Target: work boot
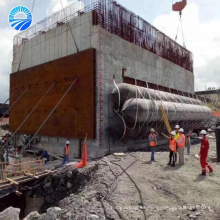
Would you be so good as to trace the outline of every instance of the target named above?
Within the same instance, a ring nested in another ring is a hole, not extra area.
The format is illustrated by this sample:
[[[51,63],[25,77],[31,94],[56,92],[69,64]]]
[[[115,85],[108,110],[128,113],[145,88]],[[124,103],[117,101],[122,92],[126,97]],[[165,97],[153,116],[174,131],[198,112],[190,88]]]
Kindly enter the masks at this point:
[[[213,172],[213,168],[209,165],[207,165],[208,170],[209,168],[209,173],[212,173]]]

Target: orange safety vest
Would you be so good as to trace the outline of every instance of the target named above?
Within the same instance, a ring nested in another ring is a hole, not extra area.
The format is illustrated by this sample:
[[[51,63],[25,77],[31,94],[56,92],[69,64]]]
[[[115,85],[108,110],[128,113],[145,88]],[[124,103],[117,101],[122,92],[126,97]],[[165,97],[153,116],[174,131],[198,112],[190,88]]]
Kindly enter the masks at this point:
[[[185,141],[186,141],[184,133],[183,135],[182,133],[177,141],[177,146],[180,147],[185,147]],[[182,140],[181,141],[181,142],[178,141]]]
[[[151,147],[155,147],[156,145],[155,141],[153,139],[151,142],[150,140],[150,145]],[[150,134],[151,137],[154,138],[157,136],[154,134]]]
[[[69,155],[69,146],[65,145],[65,155]]]
[[[174,139],[170,140],[172,139],[170,137],[169,144],[170,149],[172,152],[176,152],[176,140]]]

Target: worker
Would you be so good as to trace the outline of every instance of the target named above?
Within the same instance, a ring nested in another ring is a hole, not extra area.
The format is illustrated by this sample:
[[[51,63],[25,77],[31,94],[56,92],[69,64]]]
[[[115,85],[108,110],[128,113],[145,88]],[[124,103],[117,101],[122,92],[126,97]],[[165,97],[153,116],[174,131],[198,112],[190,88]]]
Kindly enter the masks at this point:
[[[176,141],[175,137],[174,137],[176,133],[174,132],[176,131],[172,131],[170,134],[170,137],[169,137],[162,133],[162,134],[165,138],[169,139],[169,146],[170,152],[169,157],[169,161],[168,165],[172,165],[170,166],[175,167],[176,159]]]
[[[66,141],[66,143],[64,147],[64,158],[62,164],[63,165],[69,162],[69,148],[70,142],[68,141]]]
[[[3,149],[5,153],[5,148],[4,150],[2,147],[4,146],[5,142],[2,138],[1,144],[0,153],[0,162],[6,162],[5,158],[5,154],[4,152],[3,154]]]
[[[44,162],[45,163],[49,162],[49,155],[47,151],[42,149],[42,155],[41,155]]]
[[[149,139],[151,151],[151,161],[155,161],[154,155],[155,153],[155,148],[157,144],[157,136],[155,131],[152,127],[150,131],[151,132],[149,136]]]
[[[179,131],[180,136],[177,140],[177,151],[179,155],[179,163],[180,165],[184,165],[184,157],[185,141],[186,141],[185,138],[186,140],[184,133],[184,129],[182,128],[180,128]]]
[[[191,142],[191,138],[190,133],[187,133],[186,138],[186,144],[187,150],[187,154],[190,154]]]
[[[179,131],[180,127],[181,126],[177,125],[175,127],[175,133],[174,137],[177,141],[179,139],[180,135]]]
[[[30,149],[30,143],[29,145],[28,142],[29,144],[30,138],[31,140],[31,135],[27,134],[26,136],[26,133],[23,137],[22,141],[24,146],[26,146],[28,147],[27,148],[28,149]],[[27,145],[27,143],[28,145],[28,146]]]
[[[207,160],[209,147],[209,142],[206,136],[207,134],[208,133],[204,130],[203,129],[200,133],[200,135],[202,138],[201,143],[201,147],[199,155],[200,155],[200,162],[202,169],[202,173],[199,175],[205,176],[206,174],[206,165],[208,169],[211,174],[213,172],[213,168],[208,164],[206,160]]]
[[[26,133],[23,137],[22,141],[25,146],[26,146],[28,142],[27,140],[27,136]]]
[[[177,141],[179,139],[180,135],[179,131],[180,127],[178,124],[175,126],[175,132],[174,139]],[[177,162],[177,154],[175,154],[175,159],[176,161],[174,162]],[[176,146],[176,152],[178,150],[178,146]]]

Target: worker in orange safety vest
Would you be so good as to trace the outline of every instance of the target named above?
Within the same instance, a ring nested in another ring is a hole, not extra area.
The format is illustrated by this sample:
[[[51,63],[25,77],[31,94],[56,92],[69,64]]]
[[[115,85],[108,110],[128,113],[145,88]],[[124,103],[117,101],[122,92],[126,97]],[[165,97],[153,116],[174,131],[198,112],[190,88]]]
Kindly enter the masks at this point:
[[[176,135],[175,131],[173,131],[170,133],[170,137],[169,137],[162,133],[162,135],[168,139],[169,139],[169,146],[170,152],[169,157],[169,161],[168,165],[170,165],[174,167],[175,167],[176,159],[176,144],[175,133]]]
[[[64,158],[62,164],[63,165],[64,165],[69,162],[69,148],[70,142],[68,141],[66,141],[66,143],[64,147]]]
[[[154,161],[155,163],[154,153],[155,155],[155,147],[158,145],[157,140],[157,136],[155,131],[152,127],[150,131],[151,132],[149,136],[149,139],[151,151],[151,161]]]
[[[180,136],[177,140],[177,151],[179,155],[179,163],[180,165],[184,165],[184,152],[186,140],[184,133],[184,129],[182,128],[179,129]]]

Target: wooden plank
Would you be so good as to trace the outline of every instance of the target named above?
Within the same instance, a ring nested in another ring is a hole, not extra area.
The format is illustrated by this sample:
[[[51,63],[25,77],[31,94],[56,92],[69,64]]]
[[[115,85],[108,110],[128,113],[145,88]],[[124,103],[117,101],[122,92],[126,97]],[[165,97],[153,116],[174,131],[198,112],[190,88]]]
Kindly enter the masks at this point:
[[[19,184],[25,183],[31,181],[35,179],[31,177],[26,177],[28,178],[20,181],[19,180]]]
[[[23,193],[17,190],[16,192],[15,190],[16,195],[21,196],[22,194]]]
[[[119,157],[123,156],[126,156],[126,154],[122,153],[113,153],[114,156],[121,156]]]
[[[45,171],[45,172],[50,173],[54,173],[56,171],[46,170]]]
[[[20,184],[12,179],[8,178],[5,178],[13,184],[18,185]]]
[[[25,176],[31,177],[35,179],[39,179],[39,177],[34,175],[35,174],[29,173],[24,173]]]
[[[6,188],[12,186],[14,185],[11,183],[7,183],[9,184],[0,185],[0,189]]]

